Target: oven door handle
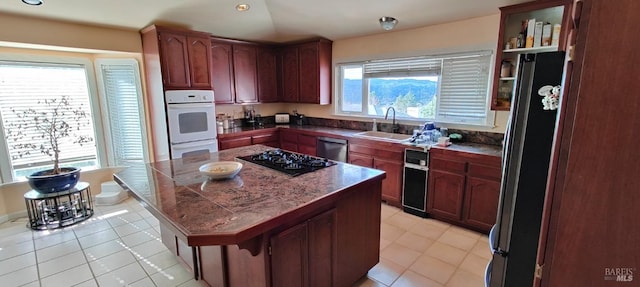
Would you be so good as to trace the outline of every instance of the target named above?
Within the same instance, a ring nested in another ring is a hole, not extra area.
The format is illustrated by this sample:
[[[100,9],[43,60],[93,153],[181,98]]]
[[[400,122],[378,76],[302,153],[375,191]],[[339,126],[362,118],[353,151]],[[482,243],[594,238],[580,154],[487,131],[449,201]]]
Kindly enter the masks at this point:
[[[216,106],[212,103],[190,103],[188,104],[168,104],[167,107],[169,109],[184,109],[203,108],[210,108]]]
[[[186,149],[196,147],[205,147],[209,145],[215,144],[215,140],[207,140],[205,141],[190,142],[184,143],[178,143],[172,144],[172,148],[178,150]]]

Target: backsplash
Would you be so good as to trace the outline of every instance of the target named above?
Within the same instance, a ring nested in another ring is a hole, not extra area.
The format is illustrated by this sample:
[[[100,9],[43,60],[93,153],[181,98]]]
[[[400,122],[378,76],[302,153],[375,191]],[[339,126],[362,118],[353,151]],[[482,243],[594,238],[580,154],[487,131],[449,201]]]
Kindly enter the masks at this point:
[[[306,117],[304,121],[305,125],[321,126],[325,127],[340,128],[355,130],[372,130],[372,122],[355,121],[351,120],[337,119]],[[460,133],[463,137],[463,141],[466,142],[501,146],[504,134],[500,133],[496,133],[479,131],[461,130],[449,128],[448,133]],[[418,125],[411,125],[399,124],[399,133],[406,134],[412,134],[414,129],[419,129],[422,127]],[[275,124],[275,116],[264,116],[259,119],[259,122],[266,126],[271,126]],[[392,130],[392,123],[378,123],[378,131],[391,132]],[[242,126],[243,124],[242,119],[235,119],[236,126]],[[295,124],[293,118],[291,124]]]

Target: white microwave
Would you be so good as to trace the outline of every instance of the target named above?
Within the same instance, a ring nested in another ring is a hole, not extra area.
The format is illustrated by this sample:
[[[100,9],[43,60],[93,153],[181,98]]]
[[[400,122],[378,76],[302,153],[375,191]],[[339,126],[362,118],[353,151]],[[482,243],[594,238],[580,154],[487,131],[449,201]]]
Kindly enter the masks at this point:
[[[167,104],[167,114],[169,133],[169,138],[171,145],[197,141],[209,140],[216,139],[217,135],[216,129],[215,108],[213,100],[213,91],[197,90],[181,90],[179,91],[166,91],[165,96]]]

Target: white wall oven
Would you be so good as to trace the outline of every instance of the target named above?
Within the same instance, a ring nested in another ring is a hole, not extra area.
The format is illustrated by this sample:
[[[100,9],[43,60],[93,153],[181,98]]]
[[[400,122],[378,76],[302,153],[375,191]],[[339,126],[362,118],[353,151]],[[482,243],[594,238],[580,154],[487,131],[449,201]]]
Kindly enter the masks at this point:
[[[213,91],[199,90],[175,90],[165,92],[165,97],[167,108],[167,115],[169,134],[169,138],[171,153],[171,158],[182,158],[186,154],[202,152],[212,152],[217,151],[217,140],[214,97]]]

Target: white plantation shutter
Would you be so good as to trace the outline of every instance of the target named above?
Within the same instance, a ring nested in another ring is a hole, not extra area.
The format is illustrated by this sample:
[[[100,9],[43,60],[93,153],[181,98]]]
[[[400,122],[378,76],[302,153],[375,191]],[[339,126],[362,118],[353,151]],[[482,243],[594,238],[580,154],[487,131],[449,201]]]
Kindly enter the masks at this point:
[[[108,146],[109,151],[109,158],[112,165],[127,165],[136,162],[142,162],[146,160],[145,155],[144,122],[144,118],[142,109],[140,81],[138,66],[136,60],[126,59],[119,60],[99,59],[97,62],[98,69],[101,74],[103,94],[107,109],[107,118],[104,122],[108,122],[107,137],[110,142]]]
[[[415,57],[411,58],[403,58],[384,60],[378,60],[366,62],[364,65],[364,69],[363,73],[365,78],[401,77],[422,76],[436,76],[440,74],[442,59],[438,58],[420,57]]]
[[[63,96],[68,97],[70,104],[75,108],[83,110],[87,115],[84,120],[88,123],[72,133],[94,139],[94,141],[81,145],[73,144],[74,136],[61,142],[60,151],[60,158],[61,166],[69,166],[78,161],[88,161],[95,165],[97,153],[95,143],[94,127],[92,118],[87,81],[87,75],[83,65],[39,63],[29,62],[12,62],[0,61],[0,113],[6,138],[6,146],[14,173],[18,170],[28,168],[49,166],[53,163],[50,157],[36,150],[20,149],[16,147],[17,144],[30,142],[36,144],[45,141],[36,130],[34,124],[30,121],[21,120],[15,113],[27,109],[34,109],[39,112],[49,111],[42,101],[46,100],[59,99]],[[10,136],[6,131],[17,128],[25,131],[25,136],[18,138]],[[70,113],[61,117],[72,122]]]
[[[475,124],[485,124],[488,114],[488,84],[489,80],[491,56],[490,52],[481,52],[479,53],[448,57],[443,60],[442,73],[440,87],[440,96],[438,99],[438,106],[436,114],[436,121],[443,122],[451,122]]]

